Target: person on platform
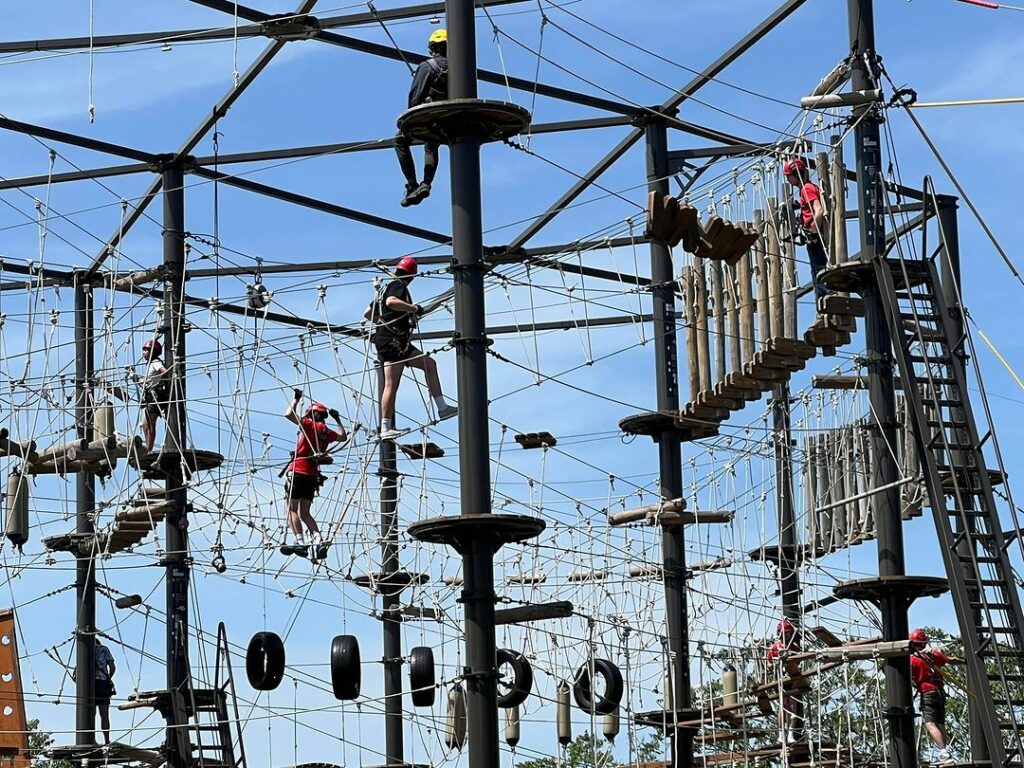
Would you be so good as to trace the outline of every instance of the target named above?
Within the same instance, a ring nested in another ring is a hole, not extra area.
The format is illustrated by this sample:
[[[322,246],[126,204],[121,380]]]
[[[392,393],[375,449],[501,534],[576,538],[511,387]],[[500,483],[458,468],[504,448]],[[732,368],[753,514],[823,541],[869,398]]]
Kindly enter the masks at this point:
[[[111,699],[115,692],[113,678],[116,668],[112,652],[97,639],[95,640],[94,659],[94,699],[100,718],[100,722],[105,744],[110,744],[110,725],[109,710]]]
[[[329,463],[328,449],[334,443],[342,444],[348,440],[347,432],[341,422],[339,412],[318,402],[312,402],[300,419],[298,414],[303,393],[301,389],[295,389],[293,400],[284,413],[285,417],[299,426],[299,432],[291,463],[287,466],[285,488],[287,522],[295,538],[295,546],[282,546],[282,553],[304,556],[309,554],[305,538],[304,529],[309,533],[315,559],[321,560],[326,558],[329,544],[322,539],[319,528],[311,513],[312,502],[325,478],[320,471],[321,464]],[[336,433],[326,425],[326,420],[329,414],[339,427]]]
[[[142,355],[147,364],[146,373],[140,377],[136,374],[135,381],[142,387],[142,414],[141,425],[147,452],[152,451],[155,445],[156,427],[159,418],[166,417],[167,406],[170,398],[169,383],[169,371],[161,360],[162,346],[156,338],[146,340],[142,346]]]
[[[911,675],[914,687],[919,692],[921,701],[920,709],[923,723],[930,736],[938,749],[938,763],[945,764],[954,762],[949,746],[945,726],[946,698],[942,668],[952,660],[940,649],[926,650],[928,639],[923,629],[918,628],[912,631],[909,636],[911,651]]]
[[[412,108],[428,102],[447,100],[448,93],[447,33],[445,29],[436,29],[428,39],[429,58],[420,63],[415,72],[408,99],[408,107]],[[400,204],[405,207],[418,204],[429,196],[432,182],[437,170],[439,145],[435,143],[424,143],[424,172],[422,184],[418,182],[415,164],[411,151],[412,138],[400,132],[394,140],[400,166],[406,181],[405,194]]]
[[[379,290],[373,302],[367,308],[363,316],[374,324],[371,340],[384,367],[385,382],[381,398],[381,416],[380,439],[393,440],[407,432],[395,428],[396,397],[405,365],[424,371],[429,393],[436,407],[439,421],[457,416],[458,408],[445,401],[435,361],[411,344],[411,337],[417,317],[423,313],[423,307],[412,302],[409,285],[417,275],[418,267],[414,258],[407,256],[399,260],[395,270],[395,277]]]
[[[789,655],[799,650],[799,638],[792,623],[788,619],[784,619],[777,624],[777,637],[766,653],[766,665],[769,679],[790,676],[787,660]],[[781,705],[777,713],[778,731],[778,743],[798,743],[802,738],[803,732],[800,714],[800,701],[784,684]]]
[[[800,218],[797,225],[805,241],[813,279],[815,296],[819,299],[832,293],[819,280],[819,274],[827,265],[827,257],[823,237],[828,232],[827,213],[820,188],[811,181],[806,162],[802,158],[796,157],[785,161],[783,165],[783,173],[789,183],[798,190]]]

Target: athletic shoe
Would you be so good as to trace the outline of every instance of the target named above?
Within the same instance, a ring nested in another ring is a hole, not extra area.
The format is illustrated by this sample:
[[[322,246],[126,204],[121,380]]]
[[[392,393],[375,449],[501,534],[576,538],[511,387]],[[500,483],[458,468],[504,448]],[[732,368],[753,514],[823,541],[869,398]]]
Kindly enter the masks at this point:
[[[323,542],[316,546],[315,551],[315,560],[324,560],[327,558],[329,550],[329,543]]]
[[[431,186],[428,182],[423,182],[416,187],[412,192],[407,195],[406,199],[409,199],[411,205],[417,205],[429,196],[431,191]]]
[[[449,419],[457,415],[458,413],[458,407],[453,405],[448,404],[445,407],[438,410],[438,420],[441,421]]]
[[[379,436],[381,440],[394,440],[407,434],[410,430],[391,428],[380,432]]]
[[[416,194],[419,190],[419,186],[414,183],[407,183],[405,187],[405,194],[399,205],[403,207],[408,207],[416,204],[421,201],[422,197],[417,198]]]

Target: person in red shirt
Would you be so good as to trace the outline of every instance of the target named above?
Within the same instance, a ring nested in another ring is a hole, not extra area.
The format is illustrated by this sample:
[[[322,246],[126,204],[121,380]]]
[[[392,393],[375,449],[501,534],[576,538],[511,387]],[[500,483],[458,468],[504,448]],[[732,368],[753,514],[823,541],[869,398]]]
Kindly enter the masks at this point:
[[[804,237],[811,269],[816,299],[832,293],[818,281],[818,273],[827,266],[827,257],[821,233],[827,233],[826,211],[820,188],[810,181],[810,176],[805,161],[797,156],[784,162],[783,173],[789,183],[799,190],[800,221],[798,225]]]
[[[313,402],[300,420],[298,413],[303,392],[295,388],[293,401],[284,413],[285,417],[299,425],[299,432],[292,460],[286,469],[287,477],[285,485],[286,499],[286,513],[289,526],[295,537],[296,543],[294,547],[283,546],[281,552],[305,556],[308,552],[303,531],[303,524],[310,534],[316,560],[326,558],[328,544],[323,541],[318,527],[310,512],[312,501],[318,491],[323,479],[320,469],[329,448],[333,443],[344,443],[349,438],[337,410],[328,408],[319,402]],[[335,432],[327,426],[326,419],[329,414],[338,425],[339,431]]]
[[[766,665],[769,678],[775,676],[779,663],[783,667],[781,671],[783,676],[790,674],[785,664],[787,655],[799,650],[799,638],[792,623],[785,618],[777,624],[777,638],[766,653]],[[800,701],[793,693],[784,690],[781,706],[778,712],[779,743],[797,743],[802,737],[802,726],[800,714]]]
[[[912,654],[910,658],[913,685],[921,695],[921,713],[923,722],[929,734],[939,750],[939,763],[952,763],[953,759],[949,750],[945,726],[946,697],[944,687],[944,680],[941,668],[952,660],[940,649],[926,650],[927,636],[923,629],[914,629],[909,636]]]

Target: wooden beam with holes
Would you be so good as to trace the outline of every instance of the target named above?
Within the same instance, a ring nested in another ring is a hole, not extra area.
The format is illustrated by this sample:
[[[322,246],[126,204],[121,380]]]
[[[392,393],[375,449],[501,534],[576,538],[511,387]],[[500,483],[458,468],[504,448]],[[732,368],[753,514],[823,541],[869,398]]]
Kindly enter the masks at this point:
[[[28,730],[16,637],[15,615],[13,609],[0,610],[0,759],[16,768],[27,768],[30,764]]]

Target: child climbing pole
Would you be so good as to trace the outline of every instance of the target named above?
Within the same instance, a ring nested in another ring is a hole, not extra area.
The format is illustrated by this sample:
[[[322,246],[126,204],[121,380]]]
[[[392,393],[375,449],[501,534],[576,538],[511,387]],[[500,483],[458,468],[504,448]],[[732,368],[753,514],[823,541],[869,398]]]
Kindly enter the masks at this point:
[[[766,653],[766,663],[769,680],[774,676],[783,677],[789,676],[786,661],[789,655],[799,650],[799,638],[792,623],[788,619],[784,619],[777,624],[777,638]],[[800,741],[803,735],[802,723],[799,716],[799,700],[784,685],[782,697],[777,716],[779,733],[778,740],[780,744],[788,743],[792,744]]]
[[[821,233],[827,233],[826,211],[820,188],[811,181],[806,162],[798,157],[784,161],[783,173],[789,183],[798,190],[800,217],[798,228],[805,242],[810,263],[816,299],[832,294],[818,280],[819,272],[827,266],[827,255]]]
[[[910,659],[912,681],[921,698],[920,711],[924,725],[939,751],[939,764],[949,764],[954,762],[948,743],[945,727],[946,697],[944,686],[944,677],[940,669],[952,660],[940,649],[926,650],[928,639],[926,633],[921,629],[914,629],[909,636],[912,654]]]
[[[435,361],[411,344],[411,336],[417,318],[423,311],[421,306],[413,303],[408,286],[417,274],[418,266],[414,258],[406,256],[400,259],[396,267],[395,276],[375,298],[363,315],[375,325],[371,338],[384,369],[385,381],[381,398],[381,416],[380,439],[392,440],[406,433],[394,427],[397,392],[405,365],[424,371],[429,393],[435,404],[439,421],[457,416],[458,408],[447,403],[443,395]]]
[[[312,402],[300,420],[298,413],[303,393],[301,389],[294,389],[294,399],[283,414],[300,428],[292,460],[286,469],[285,495],[286,513],[288,524],[295,538],[295,544],[282,546],[281,553],[305,556],[309,553],[305,540],[304,527],[309,532],[315,559],[321,560],[326,558],[329,543],[322,540],[319,528],[311,513],[312,502],[325,478],[320,471],[321,464],[329,462],[328,449],[332,444],[346,442],[348,437],[337,410],[328,408],[319,402]],[[329,414],[337,424],[340,431],[336,432],[327,427],[326,419]]]
[[[431,101],[442,101],[448,99],[448,86],[447,33],[445,29],[437,29],[428,38],[429,58],[420,63],[414,74],[408,101],[409,109]],[[424,174],[422,184],[417,181],[416,167],[411,152],[411,139],[400,132],[395,138],[395,146],[401,168],[406,180],[406,192],[400,204],[404,207],[418,204],[429,196],[433,179],[437,169],[439,144],[427,142],[424,147]]]
[[[165,415],[170,396],[168,378],[169,372],[161,360],[162,346],[157,339],[147,339],[142,346],[142,356],[147,365],[146,374],[140,378],[136,373],[134,380],[142,387],[142,414],[141,425],[147,452],[154,450],[157,420]]]

